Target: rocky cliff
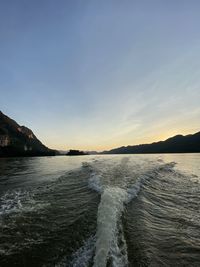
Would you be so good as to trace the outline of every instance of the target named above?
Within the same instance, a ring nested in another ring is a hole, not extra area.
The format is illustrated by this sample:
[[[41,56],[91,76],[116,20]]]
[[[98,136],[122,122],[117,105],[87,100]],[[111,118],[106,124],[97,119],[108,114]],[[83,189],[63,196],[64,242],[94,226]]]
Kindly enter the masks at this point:
[[[32,131],[28,128],[24,126],[20,126],[18,123],[7,116],[0,111],[0,155],[1,157],[12,156],[40,156],[55,155],[56,151],[48,148],[39,141]]]

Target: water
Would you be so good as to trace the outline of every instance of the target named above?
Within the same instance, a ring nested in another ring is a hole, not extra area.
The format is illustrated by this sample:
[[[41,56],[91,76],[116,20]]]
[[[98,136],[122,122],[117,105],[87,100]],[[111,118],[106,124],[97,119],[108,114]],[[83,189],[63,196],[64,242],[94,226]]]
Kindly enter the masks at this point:
[[[165,266],[200,266],[200,154],[169,154],[167,155],[117,155],[68,157],[18,158],[0,160],[0,266],[35,267],[39,266],[72,267],[87,267]]]

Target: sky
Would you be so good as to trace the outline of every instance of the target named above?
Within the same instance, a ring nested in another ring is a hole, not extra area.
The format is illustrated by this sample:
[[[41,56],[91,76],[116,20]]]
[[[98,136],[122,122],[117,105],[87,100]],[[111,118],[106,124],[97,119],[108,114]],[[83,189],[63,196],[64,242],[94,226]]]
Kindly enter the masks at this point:
[[[194,0],[187,1],[182,0],[40,0],[0,0],[0,110],[15,120],[20,124],[29,127],[44,144],[51,148],[66,150],[71,149],[95,150],[99,151],[125,145],[131,145],[162,140],[177,134],[186,134],[200,131],[200,5],[200,1]]]

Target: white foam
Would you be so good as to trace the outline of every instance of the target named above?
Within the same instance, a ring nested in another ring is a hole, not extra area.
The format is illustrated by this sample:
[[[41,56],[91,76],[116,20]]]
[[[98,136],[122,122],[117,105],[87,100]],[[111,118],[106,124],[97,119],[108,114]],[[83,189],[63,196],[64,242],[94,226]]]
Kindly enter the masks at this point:
[[[100,193],[103,191],[103,187],[101,183],[101,179],[100,175],[98,175],[94,173],[92,173],[90,178],[89,181],[89,188],[91,188],[91,189]]]
[[[96,239],[95,250],[94,263],[93,267],[106,267],[107,265],[108,258],[110,258],[113,267],[123,267],[128,266],[128,260],[126,242],[123,233],[123,229],[120,218],[124,209],[124,205],[130,201],[137,196],[145,180],[150,177],[142,175],[134,181],[133,185],[129,188],[127,188],[128,181],[131,177],[127,177],[126,172],[124,177],[120,177],[116,176],[119,181],[115,181],[119,186],[108,185],[107,180],[108,177],[104,178],[102,174],[100,174],[93,172],[89,180],[89,187],[101,194],[101,201],[98,208],[97,221],[97,226]],[[119,238],[120,240],[120,244],[124,244],[119,247]],[[119,229],[121,227],[121,231]]]
[[[113,241],[111,245],[110,252],[110,256],[112,260],[112,266],[115,267],[124,267],[128,266],[128,261],[127,248],[126,241],[124,235],[123,228],[121,220],[120,221],[118,224],[118,233],[115,235],[114,236]],[[119,244],[119,239],[120,241],[120,247]]]
[[[96,236],[91,236],[86,240],[85,240],[83,244],[76,252],[72,254],[72,258],[70,262],[69,263],[69,258],[65,257],[59,263],[55,264],[55,267],[68,267],[66,266],[75,267],[88,267],[94,253],[95,237]]]
[[[124,205],[124,203],[127,197],[127,192],[123,189],[116,187],[108,187],[104,189],[101,197],[101,201],[98,210],[97,223],[96,244],[95,246],[96,248],[94,260],[94,267],[106,267],[108,257],[111,252],[111,246],[113,249],[113,243],[117,249],[117,231],[118,233],[117,224],[118,220],[121,215]]]
[[[167,171],[172,169],[175,163],[154,165],[149,166],[149,161],[144,169],[137,165],[129,167],[127,158],[122,159],[120,164],[115,165],[115,164],[99,166],[95,165],[91,176],[89,180],[89,187],[101,194],[101,200],[98,208],[97,221],[96,243],[95,246],[94,267],[106,267],[109,259],[109,264],[111,261],[111,266],[116,267],[123,267],[128,266],[128,260],[126,242],[123,233],[123,228],[120,220],[125,205],[137,196],[145,182],[153,177],[161,170]]]
[[[141,176],[140,176],[133,186],[127,189],[127,193],[128,195],[126,201],[126,203],[130,202],[133,199],[138,196],[138,194],[140,191],[143,184],[149,177],[148,177],[144,175],[143,175]]]
[[[50,204],[46,203],[42,203],[34,199],[34,194],[28,191],[23,190],[25,191],[18,189],[20,190],[10,191],[6,192],[0,199],[0,216],[13,213],[13,214],[17,213],[22,212],[36,211],[37,210],[45,207]]]
[[[70,266],[75,267],[84,267],[88,266],[91,259],[93,255],[94,251],[95,238],[96,237],[92,236],[90,238],[85,241],[83,246],[76,251],[73,255],[73,258],[71,262]]]
[[[21,191],[22,190],[18,190],[16,191],[10,192],[6,192],[0,199],[0,215],[7,214],[14,212],[16,212],[22,209],[22,205],[21,200],[26,197],[26,193]]]

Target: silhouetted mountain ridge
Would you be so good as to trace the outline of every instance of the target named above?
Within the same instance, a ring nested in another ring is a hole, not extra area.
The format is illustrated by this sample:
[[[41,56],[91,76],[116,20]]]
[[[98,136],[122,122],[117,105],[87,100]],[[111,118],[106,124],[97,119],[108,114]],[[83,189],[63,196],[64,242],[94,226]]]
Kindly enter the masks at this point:
[[[155,153],[189,153],[200,152],[200,132],[197,132],[197,133],[184,136],[182,135],[177,135],[169,138],[164,141],[152,142],[154,143],[148,144],[144,144],[128,146],[124,146],[107,151],[104,151],[100,154],[124,154]]]
[[[7,116],[0,111],[0,156],[38,156],[55,155],[56,151],[48,148],[39,141],[32,131],[28,128],[24,126],[20,126],[17,122]]]

